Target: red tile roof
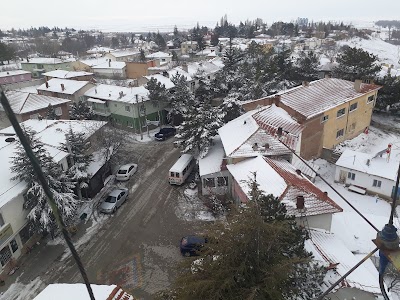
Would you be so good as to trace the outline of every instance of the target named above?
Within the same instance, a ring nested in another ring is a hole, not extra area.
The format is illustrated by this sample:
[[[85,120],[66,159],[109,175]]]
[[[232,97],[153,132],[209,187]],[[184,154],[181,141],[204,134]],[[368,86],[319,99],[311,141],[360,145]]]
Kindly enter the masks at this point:
[[[297,196],[302,195],[305,200],[305,207],[306,209],[305,214],[309,216],[321,214],[342,212],[344,210],[310,181],[302,175],[297,175],[295,167],[285,160],[276,160],[264,157],[265,161],[284,179],[288,186],[280,198],[281,200],[285,202],[288,213],[297,216],[302,215],[296,207],[296,202]]]
[[[370,92],[380,89],[380,86],[372,84],[361,84],[361,89],[360,93],[355,90],[353,82],[334,78],[327,78],[311,82],[310,82],[308,86],[299,86],[285,92],[280,93],[281,98],[280,99],[281,103],[295,110],[308,119],[313,117],[339,105],[348,102],[353,99],[360,97]]]

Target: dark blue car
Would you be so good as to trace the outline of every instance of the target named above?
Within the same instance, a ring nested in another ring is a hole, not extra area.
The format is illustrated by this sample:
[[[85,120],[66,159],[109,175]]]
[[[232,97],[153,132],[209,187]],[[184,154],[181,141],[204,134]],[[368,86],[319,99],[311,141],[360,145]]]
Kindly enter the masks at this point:
[[[155,134],[155,139],[159,141],[163,141],[167,138],[175,135],[176,133],[176,129],[172,127],[164,127],[166,128],[161,128],[159,132]]]
[[[180,251],[182,255],[187,256],[191,256],[198,255],[198,253],[207,241],[207,239],[202,237],[196,236],[190,235],[192,236],[186,236],[181,239],[180,246]]]

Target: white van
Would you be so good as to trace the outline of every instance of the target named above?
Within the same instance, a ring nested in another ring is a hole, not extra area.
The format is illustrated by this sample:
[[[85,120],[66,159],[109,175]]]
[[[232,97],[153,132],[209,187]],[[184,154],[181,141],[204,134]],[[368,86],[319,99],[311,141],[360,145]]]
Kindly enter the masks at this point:
[[[181,185],[185,182],[186,179],[192,171],[194,167],[195,163],[193,156],[189,154],[183,154],[175,163],[171,168],[169,171],[169,182],[170,184]]]

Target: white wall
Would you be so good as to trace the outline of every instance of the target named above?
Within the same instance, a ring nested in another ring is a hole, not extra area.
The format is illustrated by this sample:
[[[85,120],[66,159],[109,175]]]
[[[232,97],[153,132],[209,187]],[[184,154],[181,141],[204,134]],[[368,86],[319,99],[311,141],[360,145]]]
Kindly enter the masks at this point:
[[[121,69],[101,68],[92,69],[93,73],[100,76],[103,76],[111,78],[115,76],[119,76],[120,78],[125,79],[126,77],[126,68]]]
[[[25,226],[27,222],[27,217],[28,211],[23,208],[24,199],[22,193],[12,200],[8,202],[0,208],[0,211],[6,226],[6,225],[10,223],[13,234],[5,241],[0,246],[0,250],[6,247],[9,247],[10,242],[15,239],[18,245],[18,249],[16,252],[12,253],[12,257],[17,258],[21,255],[22,246],[23,246],[19,235],[19,231]],[[0,270],[3,268],[0,264]]]
[[[307,216],[308,225],[304,218],[296,218],[296,221],[298,225],[305,226],[305,227],[322,229],[330,232],[331,228],[332,218],[332,214],[323,214],[321,215]]]
[[[340,182],[340,171],[344,171],[346,173],[345,180],[345,185],[355,185],[360,186],[367,189],[368,193],[376,193],[387,197],[391,197],[392,189],[395,185],[395,181],[368,174],[342,167],[336,165],[335,176],[335,181]],[[375,179],[381,181],[382,183],[380,188],[373,187],[373,180]],[[349,172],[355,173],[355,180],[350,180],[347,176],[348,171]]]
[[[230,183],[229,172],[226,170],[219,172],[202,176],[201,178],[202,188],[202,195],[213,195],[211,194],[220,195],[224,195],[229,193],[230,189]],[[204,186],[203,181],[204,178],[215,178],[215,187],[208,187]],[[218,177],[228,177],[228,186],[226,186],[218,187],[217,180]]]

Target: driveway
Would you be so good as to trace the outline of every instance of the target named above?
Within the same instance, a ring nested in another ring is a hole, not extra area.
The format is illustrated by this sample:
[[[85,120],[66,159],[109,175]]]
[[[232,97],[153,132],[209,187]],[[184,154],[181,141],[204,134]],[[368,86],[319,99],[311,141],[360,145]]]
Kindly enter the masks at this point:
[[[183,235],[195,232],[201,227],[201,222],[197,221],[187,222],[177,218],[175,212],[178,199],[184,188],[169,185],[167,179],[168,171],[180,154],[178,150],[172,147],[172,139],[161,143],[152,142],[144,143],[134,142],[130,143],[131,151],[127,151],[126,161],[138,162],[138,172],[127,182],[119,185],[129,187],[130,193],[127,200],[114,215],[106,216],[95,213],[91,222],[102,220],[101,226],[96,234],[92,236],[88,242],[80,247],[79,252],[88,274],[90,281],[97,284],[115,284],[119,285],[139,299],[152,299],[153,294],[169,286],[174,278],[176,264],[182,259],[178,247],[180,239]],[[62,246],[52,246],[42,247],[41,251],[49,252],[46,256],[52,256],[52,260],[47,259],[43,264],[40,259],[33,259],[27,262],[24,268],[29,270],[31,263],[35,262],[32,271],[24,270],[24,274],[18,278],[21,283],[40,275],[40,279],[43,283],[41,289],[50,283],[69,283],[82,282],[81,276],[69,254],[67,259],[62,259]]]

